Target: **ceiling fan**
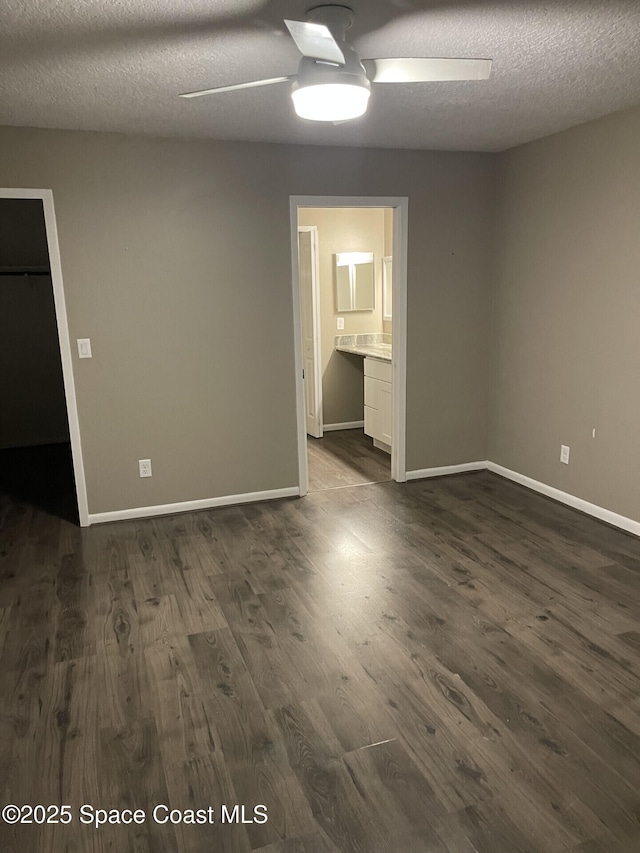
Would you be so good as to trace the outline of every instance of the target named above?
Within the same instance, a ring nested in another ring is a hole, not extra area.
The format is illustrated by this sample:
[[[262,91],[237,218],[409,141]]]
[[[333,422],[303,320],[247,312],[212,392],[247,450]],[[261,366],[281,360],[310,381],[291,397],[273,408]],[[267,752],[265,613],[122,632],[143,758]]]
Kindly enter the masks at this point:
[[[286,20],[284,22],[302,55],[297,74],[229,85],[180,94],[184,99],[293,81],[291,94],[297,116],[310,120],[340,122],[359,117],[366,112],[372,83],[404,83],[482,80],[490,77],[492,60],[473,58],[384,58],[360,60],[352,45],[346,41],[346,32],[353,23],[354,13],[349,7],[338,5],[321,5],[308,10],[306,22]]]

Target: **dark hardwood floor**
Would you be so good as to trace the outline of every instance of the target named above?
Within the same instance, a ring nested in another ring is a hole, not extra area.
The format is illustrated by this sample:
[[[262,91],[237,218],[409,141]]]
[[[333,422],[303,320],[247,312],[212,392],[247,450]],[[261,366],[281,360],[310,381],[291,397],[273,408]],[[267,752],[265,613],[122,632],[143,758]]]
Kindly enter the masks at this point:
[[[351,429],[326,432],[321,439],[307,437],[307,451],[309,471],[309,491],[313,491],[387,481],[391,480],[391,466],[389,454],[375,447],[371,438],[365,435],[363,429]]]
[[[305,498],[98,526],[84,530],[7,495],[0,500],[0,805],[71,805],[72,823],[0,825],[1,853],[67,853],[83,851],[219,853],[638,853],[640,841],[640,542],[491,474],[480,473],[405,484],[387,483],[314,492]],[[143,809],[143,823],[128,825],[83,826],[78,815],[82,804],[103,809]],[[156,805],[182,810],[212,808],[213,824],[155,823]],[[243,804],[245,822],[221,823],[223,804],[239,822]]]

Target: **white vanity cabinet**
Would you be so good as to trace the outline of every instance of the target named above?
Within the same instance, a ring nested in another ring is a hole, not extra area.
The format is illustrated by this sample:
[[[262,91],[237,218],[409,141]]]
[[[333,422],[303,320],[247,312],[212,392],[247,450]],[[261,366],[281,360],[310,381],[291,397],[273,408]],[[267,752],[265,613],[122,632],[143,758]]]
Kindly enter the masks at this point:
[[[392,364],[387,361],[366,357],[364,361],[364,432],[374,439],[374,445],[387,452],[391,453],[392,431]]]

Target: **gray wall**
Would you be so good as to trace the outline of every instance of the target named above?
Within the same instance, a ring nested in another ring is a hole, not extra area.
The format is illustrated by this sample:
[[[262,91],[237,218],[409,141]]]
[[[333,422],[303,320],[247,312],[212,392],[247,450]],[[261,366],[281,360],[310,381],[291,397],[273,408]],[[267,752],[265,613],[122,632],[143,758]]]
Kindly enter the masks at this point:
[[[68,441],[68,427],[51,279],[47,276],[30,277],[22,276],[0,276],[0,448],[61,442]],[[48,252],[42,202],[38,200],[16,199],[0,199],[0,267],[48,267]]]
[[[496,238],[496,280],[493,321],[492,418],[489,458],[494,462],[633,519],[640,520],[640,242],[640,110],[619,113],[505,153],[499,157],[498,211]],[[572,448],[568,467],[559,461],[561,443]]]
[[[409,470],[487,458],[488,333],[490,318],[492,200],[494,192],[494,158],[481,154],[365,150],[153,139],[111,134],[1,128],[0,133],[0,185],[53,189],[71,338],[91,337],[94,359],[78,361],[74,351],[74,367],[90,513],[287,487],[297,484],[295,389],[290,256],[289,201],[290,194],[409,196],[407,460]],[[137,459],[152,458],[153,478],[138,478]]]
[[[364,416],[364,390],[363,358],[335,351],[334,341],[336,334],[352,334],[383,331],[382,308],[382,258],[384,246],[384,210],[379,208],[304,208],[299,211],[299,224],[318,226],[318,259],[320,286],[321,342],[323,409],[323,424],[329,424],[362,421]],[[368,251],[374,253],[375,284],[375,306],[373,311],[337,312],[335,298],[335,252]],[[339,316],[344,319],[344,332],[337,331],[335,319]]]

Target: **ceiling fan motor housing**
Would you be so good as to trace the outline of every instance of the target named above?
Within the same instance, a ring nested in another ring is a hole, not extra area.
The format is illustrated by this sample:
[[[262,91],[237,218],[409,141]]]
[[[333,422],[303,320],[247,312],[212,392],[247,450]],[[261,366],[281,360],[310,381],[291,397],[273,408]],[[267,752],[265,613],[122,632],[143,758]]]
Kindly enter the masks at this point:
[[[359,86],[370,91],[371,87],[364,68],[356,51],[346,40],[346,31],[352,26],[354,15],[351,8],[339,5],[324,5],[314,7],[306,13],[307,22],[322,24],[328,28],[346,59],[343,66],[304,56],[300,59],[298,68],[297,79],[293,84],[292,91],[310,85],[337,84]]]
[[[340,44],[346,59],[345,66],[336,65],[307,57],[302,57],[298,67],[297,78],[293,84],[292,91],[309,86],[328,84],[342,84],[362,87],[370,91],[371,87],[364,68],[355,52],[347,45]]]
[[[344,59],[343,63],[318,58],[304,54],[299,63],[297,77],[292,86],[291,94],[297,114],[304,118],[325,121],[340,121],[358,117],[366,111],[371,88],[365,69],[353,47],[346,40],[346,32],[353,22],[353,13],[350,8],[342,6],[319,6],[307,11],[307,22],[321,24],[329,30]]]

